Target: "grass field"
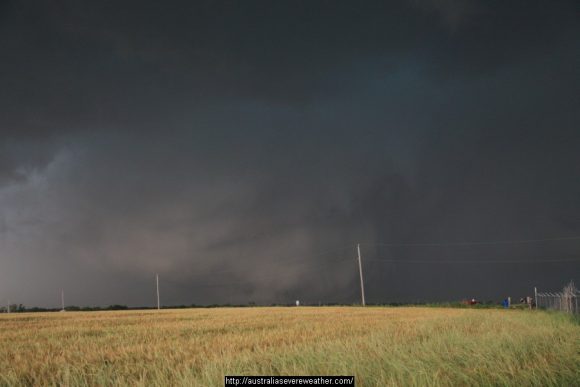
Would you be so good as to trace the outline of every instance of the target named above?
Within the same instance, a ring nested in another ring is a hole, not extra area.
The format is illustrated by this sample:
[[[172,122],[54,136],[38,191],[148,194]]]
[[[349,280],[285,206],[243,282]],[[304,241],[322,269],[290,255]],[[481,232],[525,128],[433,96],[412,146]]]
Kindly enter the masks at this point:
[[[357,386],[412,385],[504,385],[571,386],[580,384],[580,325],[568,316],[537,311],[454,309],[409,307],[393,308],[324,307],[274,308],[229,308],[145,311],[14,314],[0,316],[0,384],[13,386],[26,385],[61,385],[224,386],[223,375],[356,375]]]

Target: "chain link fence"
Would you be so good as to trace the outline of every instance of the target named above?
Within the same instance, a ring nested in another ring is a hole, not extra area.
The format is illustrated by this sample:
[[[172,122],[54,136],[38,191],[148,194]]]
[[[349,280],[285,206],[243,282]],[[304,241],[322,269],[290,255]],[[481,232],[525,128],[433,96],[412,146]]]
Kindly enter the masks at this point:
[[[536,295],[536,304],[538,308],[556,310],[562,311],[567,313],[576,314],[580,313],[578,302],[578,298],[580,294],[579,290],[575,286],[573,282],[571,282],[564,287],[562,291],[558,292],[538,292]]]

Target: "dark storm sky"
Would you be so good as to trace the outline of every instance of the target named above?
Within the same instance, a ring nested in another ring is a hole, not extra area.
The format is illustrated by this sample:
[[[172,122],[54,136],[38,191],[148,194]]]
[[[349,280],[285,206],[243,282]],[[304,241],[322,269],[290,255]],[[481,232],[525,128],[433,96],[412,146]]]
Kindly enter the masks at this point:
[[[576,1],[498,1],[412,0],[396,2],[354,1],[133,1],[1,1],[0,7],[0,299],[32,305],[55,306],[64,287],[68,303],[79,305],[109,304],[150,305],[154,302],[154,274],[160,273],[163,304],[231,302],[357,302],[359,294],[355,244],[361,242],[369,302],[521,297],[537,285],[542,290],[556,290],[572,279],[580,282],[580,239],[482,244],[467,243],[580,237],[580,10]]]

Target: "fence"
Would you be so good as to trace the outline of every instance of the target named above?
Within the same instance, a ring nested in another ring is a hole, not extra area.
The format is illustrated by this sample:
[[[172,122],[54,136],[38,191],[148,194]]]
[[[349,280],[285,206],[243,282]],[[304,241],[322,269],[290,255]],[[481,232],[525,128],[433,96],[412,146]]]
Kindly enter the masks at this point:
[[[567,313],[579,314],[580,310],[578,304],[578,298],[580,295],[579,291],[571,281],[561,292],[538,292],[536,295],[536,304],[538,308],[557,310],[563,311]]]

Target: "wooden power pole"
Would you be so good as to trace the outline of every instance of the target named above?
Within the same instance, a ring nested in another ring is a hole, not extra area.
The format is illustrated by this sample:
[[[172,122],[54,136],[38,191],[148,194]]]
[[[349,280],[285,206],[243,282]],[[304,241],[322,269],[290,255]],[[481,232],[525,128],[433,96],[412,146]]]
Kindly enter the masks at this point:
[[[160,307],[160,303],[159,288],[159,277],[157,273],[156,275],[156,282],[157,300],[157,308],[159,311]]]
[[[360,280],[361,292],[361,296],[362,306],[366,306],[365,299],[364,282],[363,277],[362,264],[361,259],[360,244],[357,244],[358,261],[359,269]]]

